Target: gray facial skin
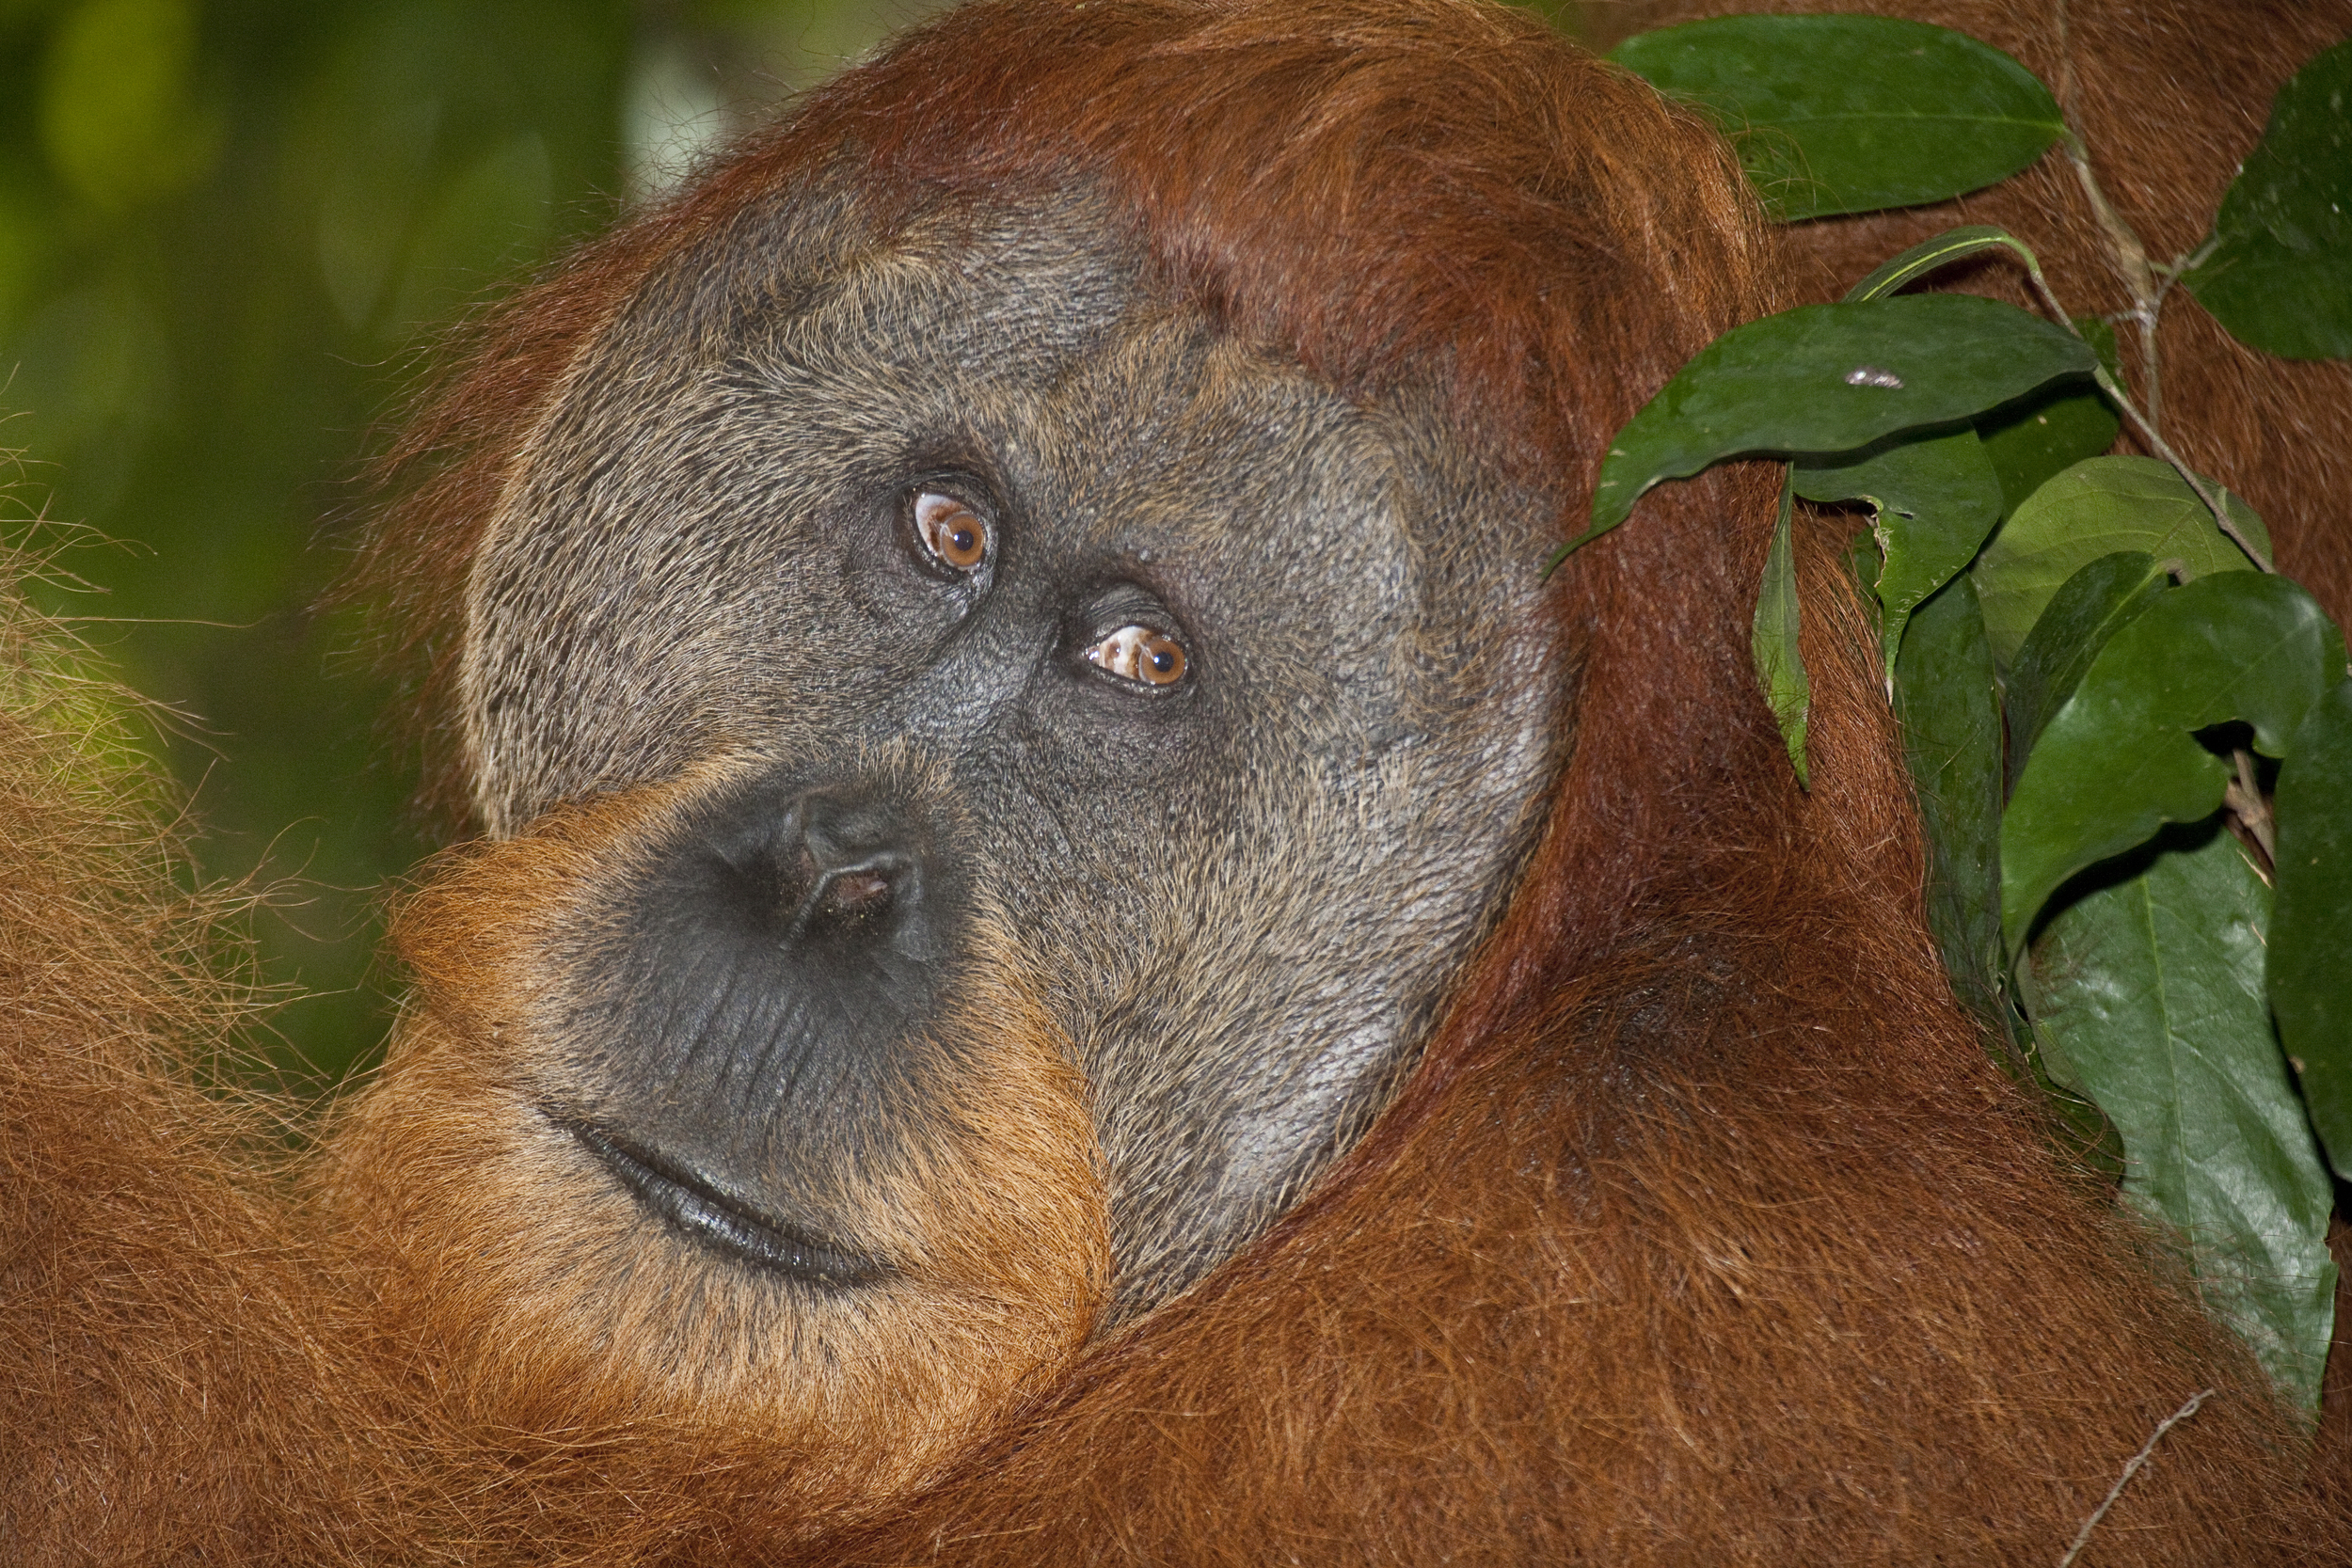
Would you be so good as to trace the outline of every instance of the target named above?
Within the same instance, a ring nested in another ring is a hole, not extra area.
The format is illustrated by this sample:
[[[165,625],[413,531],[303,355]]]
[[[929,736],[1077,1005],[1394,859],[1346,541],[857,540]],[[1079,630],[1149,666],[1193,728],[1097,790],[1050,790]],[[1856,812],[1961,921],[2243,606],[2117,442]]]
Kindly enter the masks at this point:
[[[718,756],[773,784],[773,800],[907,778],[958,896],[1000,911],[1087,1080],[1110,1187],[1118,1313],[1155,1305],[1256,1234],[1364,1129],[1419,1048],[1457,970],[1531,846],[1558,754],[1565,676],[1536,613],[1548,507],[1502,484],[1414,394],[1367,408],[1159,293],[1093,201],[923,217],[893,238],[871,233],[849,198],[821,188],[777,199],[661,270],[577,366],[516,474],[472,578],[462,689],[481,815],[502,836],[564,800],[674,779]],[[952,1084],[855,1094],[852,1072],[793,1072],[788,1116],[776,1093],[691,1096],[692,1117],[741,1119],[744,1129],[680,1128],[675,1073],[660,1079],[660,1135],[716,1150],[787,1212],[834,1152],[891,1143],[895,1118]],[[957,571],[926,548],[911,515],[924,493],[963,502],[986,528],[984,563]],[[1183,678],[1156,687],[1089,660],[1085,651],[1135,626],[1182,647]],[[823,1038],[759,1039],[768,1055],[888,1053],[890,1028],[859,1036],[857,981],[826,992],[850,1021]],[[580,1103],[625,1104],[642,1086],[605,1049],[569,1064]],[[943,959],[931,978],[951,995],[961,960]]]

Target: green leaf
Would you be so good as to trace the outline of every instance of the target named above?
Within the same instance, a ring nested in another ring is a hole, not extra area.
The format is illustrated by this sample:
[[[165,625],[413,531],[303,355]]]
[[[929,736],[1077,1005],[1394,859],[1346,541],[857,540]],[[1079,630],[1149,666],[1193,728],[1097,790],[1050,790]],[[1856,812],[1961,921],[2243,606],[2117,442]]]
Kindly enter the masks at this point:
[[[1880,548],[1876,540],[1874,528],[1865,528],[1858,531],[1850,540],[1842,558],[1857,587],[1865,594],[1874,596],[1881,569]]]
[[[1895,703],[1927,839],[1926,910],[1954,992],[2003,1044],[2011,1044],[1998,893],[2002,725],[1996,678],[1972,582],[1964,576],[1953,579],[1917,610],[1894,670]]]
[[[2106,374],[2120,383],[2122,376],[2120,347],[2115,328],[2111,324],[2095,317],[2071,317],[2072,325],[2091,346]]]
[[[2089,373],[2095,364],[2090,349],[2075,336],[2007,305],[1969,295],[1927,293],[1862,303],[1806,306],[1736,328],[1699,352],[1617,435],[1594,494],[1592,526],[1570,548],[1617,526],[1648,487],[1667,478],[1686,478],[1725,458],[1745,453],[1822,455],[1851,453],[1903,431],[1958,424],[2063,376]]]
[[[2161,562],[2178,562],[2182,575],[2194,578],[2226,571],[2253,569],[2244,552],[2217,529],[2205,506],[2167,463],[2142,457],[2098,457],[2076,464],[2037,489],[1998,530],[1982,553],[1975,571],[1995,657],[2006,667],[2057,588],[2090,561],[2122,550],[2144,551]],[[2225,505],[2242,529],[2267,549],[2267,535],[2259,518],[2239,498],[2225,494]]]
[[[2264,135],[2225,195],[2201,261],[2180,278],[2226,329],[2253,347],[2289,358],[2352,356],[2352,43],[2346,41],[2316,55],[2278,92]]]
[[[2076,463],[2105,453],[2113,444],[2120,428],[2119,415],[2097,389],[2075,389],[2076,383],[2061,383],[1977,422],[1985,455],[2001,483],[2003,515],[2012,514],[2038,488]]]
[[[2346,964],[2352,954],[2352,682],[2338,681],[2306,716],[2278,773],[2275,800],[2277,906],[2268,959],[2269,994],[2286,1052],[2293,1060],[2316,1129],[2338,1176],[2352,1180],[2352,968]]]
[[[2125,1196],[2185,1234],[2207,1301],[2244,1333],[2271,1376],[2304,1409],[2314,1409],[2333,1318],[2334,1268],[2323,1243],[2334,1195],[2271,1030],[2263,985],[2269,893],[2231,835],[2212,827],[2175,834],[2132,859],[2051,918],[2020,974],[2050,1060],[2064,1065],[2117,1127],[2126,1151]]]
[[[1993,225],[1960,226],[1911,247],[1877,267],[1843,295],[1847,302],[1863,302],[1889,296],[1909,283],[1958,260],[1992,249],[2009,248],[2023,258],[2030,269],[2039,267],[2032,251],[2005,230]]]
[[[2021,777],[2027,756],[2048,721],[2071,696],[2105,642],[2171,588],[2169,576],[2154,559],[2143,552],[2124,551],[2103,557],[2080,569],[2059,588],[2026,639],[2009,671],[2005,711],[2010,746],[2007,785],[2013,789]]]
[[[1976,421],[1977,432],[2000,482],[2003,515],[2014,510],[2035,488],[2074,463],[2107,451],[2121,428],[2114,406],[2096,389],[2077,390],[2062,386],[2045,388]],[[1994,249],[2012,250],[2039,284],[2043,279],[2038,260],[2030,248],[1997,226],[1961,226],[1911,247],[1880,266],[1846,293],[1849,303],[1881,298],[1956,261]],[[2114,326],[2097,318],[2075,317],[2070,323],[2111,378],[2122,379]]]
[[[2026,166],[2064,135],[2063,117],[2047,88],[2014,59],[1965,35],[1923,24],[1866,16],[1747,16],[1704,21],[1634,36],[1609,55],[1666,93],[1700,103],[1732,135],[1745,168],[1775,216],[1786,220],[1937,201],[1998,182]]]
[[[2074,873],[2146,841],[2166,822],[2196,822],[2217,811],[2232,769],[2199,742],[2194,732],[2239,720],[2253,725],[2255,745],[2267,755],[2283,758],[2305,712],[2344,672],[2344,641],[2307,592],[2284,578],[2232,572],[2206,578],[2167,594],[2115,633],[2094,657],[2077,688],[2043,728],[2009,805],[2002,828],[2003,924],[2010,949],[2021,947],[2042,905]]]
[[[1927,437],[1883,448],[1857,461],[1832,466],[1799,464],[1793,473],[1798,495],[1827,503],[1860,499],[1870,504],[1884,562],[1875,590],[1882,607],[1881,638],[1887,673],[1891,679],[1907,621],[1915,608],[1968,564],[2000,516],[2000,485],[1973,431],[1965,428],[1947,436]]]
[[[1809,788],[1806,739],[1809,707],[1809,682],[1800,649],[1800,610],[1794,570],[1792,538],[1793,487],[1785,479],[1775,526],[1765,565],[1753,626],[1752,649],[1757,678],[1780,729],[1801,786]]]

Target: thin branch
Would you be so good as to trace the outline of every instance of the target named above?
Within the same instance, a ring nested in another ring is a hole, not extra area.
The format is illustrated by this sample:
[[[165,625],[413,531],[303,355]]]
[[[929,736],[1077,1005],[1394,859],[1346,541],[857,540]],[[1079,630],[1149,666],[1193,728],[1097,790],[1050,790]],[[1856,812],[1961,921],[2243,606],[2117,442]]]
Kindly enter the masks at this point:
[[[2258,785],[2253,756],[2248,749],[2240,746],[2233,752],[2237,776],[2225,785],[2224,802],[2254,839],[2266,861],[2275,867],[2277,861],[2274,838],[2275,830],[2271,812]]]
[[[2140,240],[2106,197],[2094,172],[2077,108],[2067,0],[2054,0],[2054,20],[2057,38],[2058,81],[2055,94],[2066,131],[2064,150],[2109,247],[2111,259],[2124,284],[2132,305],[2126,314],[2137,328],[2148,412],[2147,425],[2153,430],[2161,423],[2160,361],[2156,335],[2158,318],[2171,277],[2159,278]]]
[[[2160,435],[2161,389],[2157,325],[2163,302],[2179,275],[2203,259],[2204,248],[2177,259],[2169,266],[2152,265],[2142,242],[2108,201],[2096,179],[2075,105],[2067,0],[2054,0],[2058,65],[2056,95],[2066,130],[2063,148],[2108,245],[2111,261],[2126,287],[2132,304],[2118,319],[2132,320],[2137,331],[2147,399],[2145,415],[2126,396],[2117,379],[2101,365],[2094,372],[2096,381],[2154,453],[2172,466],[2212,514],[2218,528],[2265,573],[2276,572],[2270,558],[2241,531],[2216,489],[2191,469]],[[2037,265],[2029,261],[2028,269],[2042,304],[2061,325],[2074,325]]]
[[[2222,235],[2217,232],[2210,235],[2197,246],[2176,258],[2170,263],[2152,264],[2161,280],[2161,288],[2167,290],[2184,274],[2201,265],[2222,244]]]
[[[2208,509],[2220,531],[2239,546],[2252,562],[2266,574],[2276,570],[2267,554],[2254,545],[2233,519],[2219,492],[2192,469],[2159,435],[2152,419],[2142,415],[2121,385],[2094,356],[2093,375],[2096,384],[2159,457],[2170,465]],[[2035,294],[2054,321],[2080,338],[2081,332],[2052,288],[2032,251],[2011,240],[2011,248],[2023,259]]]
[[[2099,1506],[2085,1521],[2058,1563],[2057,1568],[2072,1568],[2094,1530],[2138,1471],[2149,1462],[2156,1446],[2171,1428],[2194,1415],[2205,1400],[2217,1392],[2210,1387],[2194,1394],[2177,1410],[2159,1423],[2142,1447],[2127,1463]]]
[[[2071,129],[2066,152],[2108,245],[2111,261],[2122,276],[2132,304],[2125,316],[2135,324],[2138,340],[2151,428],[2159,423],[2161,401],[2160,366],[2155,326],[2169,279],[2160,282],[2140,240],[2106,199],[2091,167],[2087,148]]]

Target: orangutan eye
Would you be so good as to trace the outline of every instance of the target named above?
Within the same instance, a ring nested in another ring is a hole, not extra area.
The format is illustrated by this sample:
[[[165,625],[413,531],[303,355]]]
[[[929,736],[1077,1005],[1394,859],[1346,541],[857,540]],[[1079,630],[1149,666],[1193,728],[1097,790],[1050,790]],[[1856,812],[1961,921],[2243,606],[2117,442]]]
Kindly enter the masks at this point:
[[[1086,650],[1085,656],[1089,661],[1120,677],[1152,687],[1167,687],[1180,680],[1186,671],[1187,657],[1183,645],[1166,634],[1133,624],[1117,630]]]
[[[927,551],[941,563],[962,574],[976,571],[987,558],[990,540],[988,525],[964,500],[944,492],[925,491],[917,495],[914,507],[914,532]]]

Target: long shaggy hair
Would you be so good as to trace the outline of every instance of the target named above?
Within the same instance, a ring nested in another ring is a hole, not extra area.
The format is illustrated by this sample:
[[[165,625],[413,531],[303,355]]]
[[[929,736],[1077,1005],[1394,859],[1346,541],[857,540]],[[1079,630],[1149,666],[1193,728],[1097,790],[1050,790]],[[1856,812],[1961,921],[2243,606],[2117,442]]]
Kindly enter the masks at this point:
[[[0,1536],[24,1560],[796,1561],[2056,1561],[2137,1449],[2190,1394],[2216,1389],[2106,1515],[2086,1561],[2306,1561],[2345,1538],[2302,1490],[2306,1440],[2253,1368],[1987,1058],[1949,998],[1917,908],[1921,855],[1901,766],[1834,530],[1802,539],[1816,788],[1798,790],[1747,667],[1748,621],[1771,510],[1765,476],[1732,469],[1663,491],[1558,574],[1556,638],[1578,672],[1570,747],[1534,858],[1396,1101],[1359,1145],[1274,1229],[1174,1303],[1076,1352],[883,1510],[796,1485],[787,1465],[619,1388],[602,1423],[536,1432],[486,1427],[458,1370],[416,1348],[496,1331],[470,1318],[385,1334],[399,1275],[321,1217],[397,1162],[397,1129],[360,1129],[292,1182],[240,1152],[239,1122],[156,1053],[187,1022],[158,884],[73,795],[74,746],[8,721],[0,896]],[[1559,501],[1572,534],[1608,436],[1698,346],[1774,304],[1775,258],[1727,151],[1703,124],[1516,12],[1466,0],[992,0],[947,15],[813,96],[670,204],[594,244],[482,327],[465,368],[394,448],[371,572],[435,701],[445,702],[469,562],[531,428],[587,344],[652,270],[809,170],[848,163],[882,214],[1089,184],[1108,197],[1174,298],[1367,400],[1407,382],[1440,388],[1495,461]],[[420,907],[420,962],[453,921],[500,941],[498,879],[461,868]]]

